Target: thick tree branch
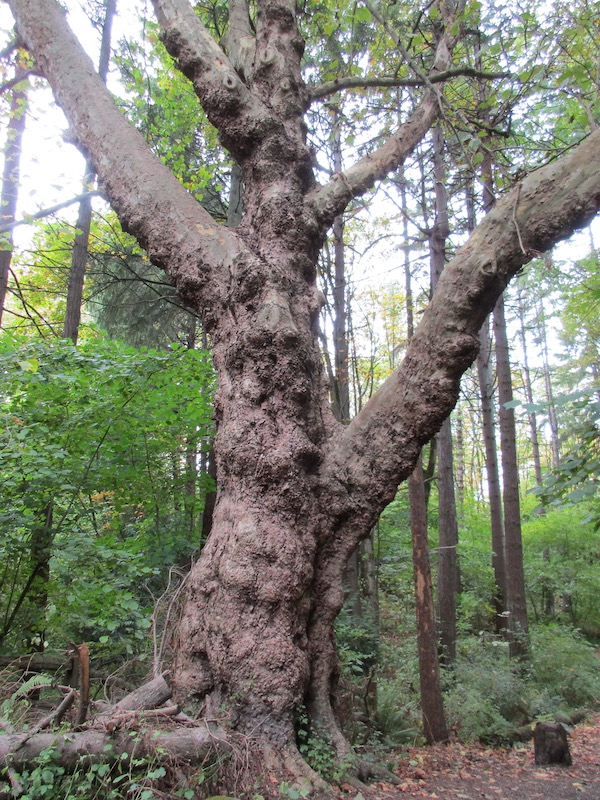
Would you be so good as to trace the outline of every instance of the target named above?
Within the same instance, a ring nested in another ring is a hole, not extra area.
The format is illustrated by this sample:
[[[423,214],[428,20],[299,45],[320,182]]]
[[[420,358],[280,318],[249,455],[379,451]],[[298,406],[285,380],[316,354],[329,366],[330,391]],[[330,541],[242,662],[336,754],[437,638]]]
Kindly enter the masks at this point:
[[[431,85],[431,78],[441,72],[447,72],[450,66],[455,38],[443,33],[438,43],[431,73],[423,80],[428,86],[427,93],[408,118],[385,143],[372,153],[364,157],[343,173],[336,173],[330,182],[313,190],[307,198],[324,224],[331,223],[336,215],[340,214],[352,199],[362,194],[390,172],[403,164],[406,159],[428,131],[440,112],[440,100],[435,87]]]
[[[600,131],[591,135],[568,155],[534,172],[499,201],[444,270],[433,297],[411,342],[404,360],[337,440],[328,460],[327,472],[332,478],[337,474],[347,493],[350,487],[360,506],[371,495],[365,507],[366,513],[379,513],[378,505],[390,501],[399,482],[410,474],[422,445],[435,433],[456,402],[461,375],[474,360],[478,346],[478,330],[510,279],[530,260],[588,223],[600,208]]]
[[[9,5],[15,18],[18,32],[46,76],[72,127],[72,134],[93,163],[106,194],[118,214],[125,229],[135,235],[154,263],[166,269],[184,298],[193,298],[197,307],[211,308],[219,296],[230,269],[243,246],[231,230],[219,226],[150,150],[142,137],[119,111],[67,24],[63,12],[54,0],[9,0]]]
[[[324,83],[311,89],[309,96],[309,103],[325,98],[343,90],[359,88],[384,88],[421,87],[429,83],[433,84],[442,83],[455,77],[473,77],[482,80],[495,80],[510,77],[510,73],[481,72],[470,67],[460,67],[433,74],[426,80],[419,78],[382,77],[364,78],[350,76],[336,79]]]
[[[180,70],[191,82],[209,119],[218,130],[224,145],[236,156],[249,150],[252,146],[254,139],[261,137],[261,132],[269,122],[269,111],[249,90],[222,49],[215,41],[196,14],[187,0],[153,0],[156,13],[161,30],[161,39]],[[235,21],[240,24],[240,12]]]
[[[439,101],[434,93],[428,92],[426,96],[411,114],[406,123],[402,124],[386,142],[372,153],[362,158],[343,173],[336,173],[328,183],[313,190],[307,197],[307,201],[313,204],[316,213],[323,224],[331,224],[336,216],[343,212],[352,199],[360,196],[390,172],[403,164],[406,159],[426,134],[439,114]]]
[[[254,35],[251,28],[247,0],[229,0],[229,26],[224,41],[231,63],[242,79],[247,79],[251,76],[254,64],[256,45]]]

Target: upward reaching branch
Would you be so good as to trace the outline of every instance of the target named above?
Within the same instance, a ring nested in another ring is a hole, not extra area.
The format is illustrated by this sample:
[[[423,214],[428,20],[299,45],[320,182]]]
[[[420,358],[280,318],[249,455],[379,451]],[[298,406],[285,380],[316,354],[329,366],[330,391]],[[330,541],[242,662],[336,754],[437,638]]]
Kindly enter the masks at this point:
[[[54,0],[10,0],[9,5],[16,21],[18,31],[51,84],[57,100],[64,110],[71,124],[73,135],[92,161],[106,193],[126,229],[135,235],[155,263],[166,268],[184,297],[194,296],[203,308],[214,304],[241,246],[237,236],[231,230],[220,227],[150,150],[141,136],[121,114],[67,24],[63,13]]]
[[[246,0],[229,0],[229,28],[224,38],[230,61],[242,79],[247,79],[251,76],[254,64],[256,46],[250,23],[248,5]]]
[[[203,24],[187,0],[154,0],[154,6],[161,29],[161,38],[178,67],[191,82],[210,120],[219,131],[224,145],[235,155],[250,148],[253,139],[260,135],[261,129],[268,120],[268,110],[258,102],[234,68],[231,62]],[[242,15],[241,9],[235,11],[235,23],[239,25]],[[246,67],[250,60],[245,60]]]
[[[426,77],[428,88],[423,99],[406,120],[377,150],[361,159],[342,174],[336,174],[330,182],[313,190],[309,197],[320,219],[329,223],[341,212],[353,198],[361,195],[372,186],[402,164],[425,135],[439,114],[440,101],[436,90]],[[436,49],[432,74],[450,69],[455,37],[444,33],[440,38]]]
[[[600,208],[600,131],[591,135],[568,155],[534,172],[504,197],[485,218],[465,245],[443,271],[434,295],[412,340],[405,359],[338,439],[329,459],[329,473],[357,493],[373,497],[373,485],[378,483],[381,502],[392,497],[399,482],[410,474],[421,446],[435,433],[456,402],[460,376],[476,356],[479,329],[511,277],[533,257],[588,223]]]

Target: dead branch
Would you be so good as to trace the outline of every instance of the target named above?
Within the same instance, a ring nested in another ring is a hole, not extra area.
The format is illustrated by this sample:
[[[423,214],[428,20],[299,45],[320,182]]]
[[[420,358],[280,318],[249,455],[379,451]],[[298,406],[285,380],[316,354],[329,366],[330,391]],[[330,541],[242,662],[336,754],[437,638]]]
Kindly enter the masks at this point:
[[[90,685],[90,670],[89,647],[85,644],[77,645],[71,642],[71,646],[78,660],[79,666],[79,704],[76,722],[76,726],[81,726],[86,720],[89,705]]]
[[[30,738],[46,728],[56,719],[61,719],[74,701],[77,693],[74,689],[70,689],[59,705],[45,717],[40,720],[29,730],[25,734],[21,736],[21,742],[15,745],[15,750],[21,748]]]
[[[168,707],[152,709],[129,710],[116,713],[111,713],[106,720],[102,719],[102,724],[106,730],[110,731],[127,726],[131,727],[132,724],[143,718],[144,719],[166,717],[175,717],[179,711],[179,705],[166,706]],[[196,721],[192,722],[197,725]]]
[[[112,730],[119,726],[127,712],[138,712],[157,708],[170,699],[171,691],[164,678],[160,675],[127,695],[107,710],[96,716],[93,722],[95,727],[101,727],[106,730]]]
[[[66,201],[63,201],[47,208],[26,216],[24,219],[13,222],[0,225],[0,234],[10,231],[19,226],[23,225],[30,224],[34,221],[53,214],[62,209],[79,202],[89,197],[102,195],[101,191],[94,191],[86,192],[76,196]]]

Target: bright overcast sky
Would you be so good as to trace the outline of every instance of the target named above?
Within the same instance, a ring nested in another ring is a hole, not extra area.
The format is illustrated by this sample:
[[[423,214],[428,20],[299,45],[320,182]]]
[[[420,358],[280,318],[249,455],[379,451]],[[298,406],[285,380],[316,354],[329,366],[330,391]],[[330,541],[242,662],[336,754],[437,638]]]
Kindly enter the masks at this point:
[[[53,99],[50,89],[46,86],[40,86],[30,93],[30,102],[23,144],[18,216],[32,214],[39,210],[67,200],[81,193],[85,159],[74,145],[65,142],[63,135],[68,126],[64,115]],[[98,60],[99,46],[99,34],[93,28],[78,2],[70,0],[69,22],[96,65]],[[135,4],[129,0],[117,0],[122,11],[127,6],[126,23],[118,15],[113,25],[113,45],[124,37],[124,24],[128,26],[128,35],[135,32]],[[13,24],[12,17],[5,4],[0,4],[0,29],[5,43],[10,41]],[[25,226],[16,228],[14,233],[16,245],[24,245],[29,241],[31,232]],[[69,210],[60,211],[62,216],[76,218],[77,206]],[[6,137],[3,130],[0,134],[2,143]],[[96,198],[95,204],[103,202]]]

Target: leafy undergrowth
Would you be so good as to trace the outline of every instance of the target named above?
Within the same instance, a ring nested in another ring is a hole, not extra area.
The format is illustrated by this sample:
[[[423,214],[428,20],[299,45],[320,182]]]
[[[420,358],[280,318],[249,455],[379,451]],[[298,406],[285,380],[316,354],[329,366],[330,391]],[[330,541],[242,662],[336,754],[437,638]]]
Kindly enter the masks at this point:
[[[542,767],[534,765],[533,744],[529,743],[509,748],[487,748],[477,745],[466,746],[458,743],[428,747],[413,747],[402,751],[396,772],[403,782],[398,786],[379,784],[362,793],[364,800],[404,800],[410,798],[429,798],[433,800],[600,800],[600,715],[596,715],[570,732],[570,747],[573,763],[569,768],[558,766]],[[348,796],[356,794],[348,788]]]

